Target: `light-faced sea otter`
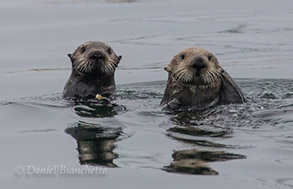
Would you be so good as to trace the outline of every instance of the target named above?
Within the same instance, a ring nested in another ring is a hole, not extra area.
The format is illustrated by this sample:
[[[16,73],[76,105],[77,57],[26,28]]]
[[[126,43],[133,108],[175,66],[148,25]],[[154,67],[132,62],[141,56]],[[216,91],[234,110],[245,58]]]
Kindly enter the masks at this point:
[[[169,73],[168,80],[163,99],[162,98],[161,104],[173,109],[193,109],[197,110],[206,109],[220,104],[237,103],[243,103],[245,100],[244,96],[237,84],[224,69],[220,66],[216,57],[211,52],[199,47],[192,47],[187,49],[186,49],[174,56],[169,65],[164,69]]]

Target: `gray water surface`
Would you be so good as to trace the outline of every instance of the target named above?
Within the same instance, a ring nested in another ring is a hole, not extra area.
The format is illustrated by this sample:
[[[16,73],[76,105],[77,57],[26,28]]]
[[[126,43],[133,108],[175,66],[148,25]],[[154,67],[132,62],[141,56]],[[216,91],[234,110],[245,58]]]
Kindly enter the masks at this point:
[[[230,0],[216,1],[169,0],[157,1],[81,1],[65,0],[61,1],[47,0],[38,1],[32,0],[18,1],[1,0],[0,5],[0,81],[1,91],[0,108],[1,132],[0,136],[1,158],[0,180],[2,188],[72,188],[89,187],[112,188],[191,188],[293,188],[293,153],[292,149],[293,139],[293,88],[292,65],[293,37],[292,28],[293,14],[292,1],[259,0],[235,1]],[[215,54],[221,64],[240,85],[248,101],[244,104],[220,106],[201,112],[169,112],[159,107],[168,75],[163,69],[175,54],[190,46],[202,46]],[[72,52],[79,44],[90,40],[99,40],[109,43],[123,59],[116,72],[116,78],[118,99],[110,103],[102,101],[78,102],[65,101],[60,96],[70,73],[70,63],[66,54]],[[20,166],[26,170],[30,165],[39,168],[51,168],[64,166],[76,168],[99,167],[106,168],[106,173],[89,175],[73,174],[16,174]]]
[[[261,188],[281,188],[291,186],[292,156],[292,115],[293,109],[292,80],[241,79],[237,80],[248,99],[247,103],[234,105],[220,106],[201,112],[170,112],[162,110],[158,105],[163,94],[164,81],[118,85],[118,99],[107,105],[95,101],[84,103],[71,103],[62,99],[60,93],[46,96],[21,98],[13,101],[2,102],[1,106],[2,124],[7,123],[2,129],[2,157],[8,161],[1,171],[2,177],[11,172],[7,185],[12,178],[17,183],[33,183],[37,186],[43,184],[51,176],[13,175],[13,168],[17,165],[29,166],[33,165],[41,167],[63,165],[75,167],[80,165],[105,166],[109,168],[107,177],[98,177],[104,186],[116,186],[110,180],[114,179],[118,183],[133,177],[144,177],[151,178],[144,175],[148,173],[159,178],[170,177],[172,181],[156,181],[156,184],[168,185],[177,179],[184,186],[189,186],[201,178],[195,175],[219,175],[208,179],[216,183],[223,182],[229,185],[240,185],[244,187]],[[209,170],[201,172],[198,168],[184,169],[170,169],[171,164],[175,162],[174,153],[180,153],[182,157],[188,150],[196,151],[197,155],[193,153],[188,157],[183,157],[184,162],[201,162],[199,166]],[[88,182],[90,186],[96,182],[90,177],[75,176],[71,176],[66,179]],[[138,184],[136,180],[131,180],[131,184]],[[182,182],[181,177],[186,177],[186,181]],[[189,173],[194,174],[190,179]],[[63,183],[59,177],[58,182]],[[224,181],[229,179],[229,184]]]

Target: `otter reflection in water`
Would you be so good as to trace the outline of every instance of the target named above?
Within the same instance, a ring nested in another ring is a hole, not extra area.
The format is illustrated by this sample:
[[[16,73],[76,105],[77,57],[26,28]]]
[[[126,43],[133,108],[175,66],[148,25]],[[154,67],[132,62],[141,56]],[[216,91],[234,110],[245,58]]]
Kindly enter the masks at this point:
[[[77,142],[77,148],[79,155],[80,163],[83,164],[102,165],[110,167],[118,167],[112,161],[119,156],[113,152],[116,142],[118,138],[122,133],[122,128],[115,126],[117,124],[102,126],[98,124],[88,123],[79,121],[76,126],[70,127],[65,130],[66,133],[71,135]],[[125,107],[114,103],[112,97],[102,97],[102,99],[71,99],[74,106],[74,110],[77,115],[81,117],[88,118],[101,118],[112,117],[116,115],[121,111],[125,111]]]
[[[125,111],[126,109],[124,106],[116,104],[116,103],[112,101],[114,99],[103,97],[103,99],[97,100],[98,99],[85,100],[73,101],[75,105],[74,109],[76,114],[82,117],[96,118],[113,117],[119,113]]]
[[[119,156],[113,152],[117,138],[121,135],[122,131],[121,127],[116,128],[106,127],[99,127],[98,125],[81,122],[80,121],[76,127],[70,127],[65,130],[66,133],[71,135],[77,142],[77,148],[79,155],[80,164],[101,165],[111,167],[117,167],[117,165],[112,161]]]
[[[202,175],[218,175],[219,173],[212,168],[207,165],[211,162],[216,162],[232,160],[237,159],[245,159],[246,156],[229,152],[223,151],[223,149],[229,149],[231,150],[239,147],[234,145],[230,145],[213,142],[212,138],[217,138],[217,140],[231,138],[233,133],[231,128],[227,127],[222,127],[215,125],[209,124],[210,119],[216,115],[214,114],[220,113],[215,110],[210,109],[205,111],[187,111],[170,114],[170,119],[176,126],[171,127],[167,131],[167,136],[178,141],[186,143],[195,147],[191,148],[191,149],[175,151],[172,155],[173,161],[169,165],[164,167],[163,170],[170,172],[176,173],[180,173]]]

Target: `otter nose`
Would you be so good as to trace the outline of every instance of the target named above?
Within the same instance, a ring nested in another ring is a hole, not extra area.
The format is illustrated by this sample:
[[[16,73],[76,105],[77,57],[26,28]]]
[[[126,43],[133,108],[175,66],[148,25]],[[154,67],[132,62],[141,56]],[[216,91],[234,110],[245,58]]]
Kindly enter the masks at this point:
[[[94,52],[90,55],[91,60],[92,59],[105,59],[105,57],[104,53],[103,53],[99,51],[96,51]]]
[[[199,71],[205,68],[206,66],[203,59],[200,57],[196,57],[193,61],[191,67],[197,70],[198,71]]]

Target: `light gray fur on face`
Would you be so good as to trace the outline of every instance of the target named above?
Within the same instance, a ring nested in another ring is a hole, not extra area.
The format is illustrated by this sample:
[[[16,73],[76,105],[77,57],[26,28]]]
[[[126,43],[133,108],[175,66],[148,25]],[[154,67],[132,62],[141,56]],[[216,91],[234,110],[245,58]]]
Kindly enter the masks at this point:
[[[217,83],[216,80],[220,79],[221,68],[216,58],[213,54],[206,50],[202,48],[198,47],[191,47],[193,48],[188,48],[174,56],[171,62],[165,69],[169,72],[170,76],[180,83],[185,84],[191,84],[201,86],[208,86]]]
[[[73,54],[68,54],[72,62],[72,65],[75,70],[84,74],[99,72],[104,73],[102,74],[110,75],[114,74],[115,70],[118,65],[120,60],[121,60],[121,56],[117,56],[114,51],[109,45],[102,42],[91,41],[85,43],[81,45],[75,50]]]

